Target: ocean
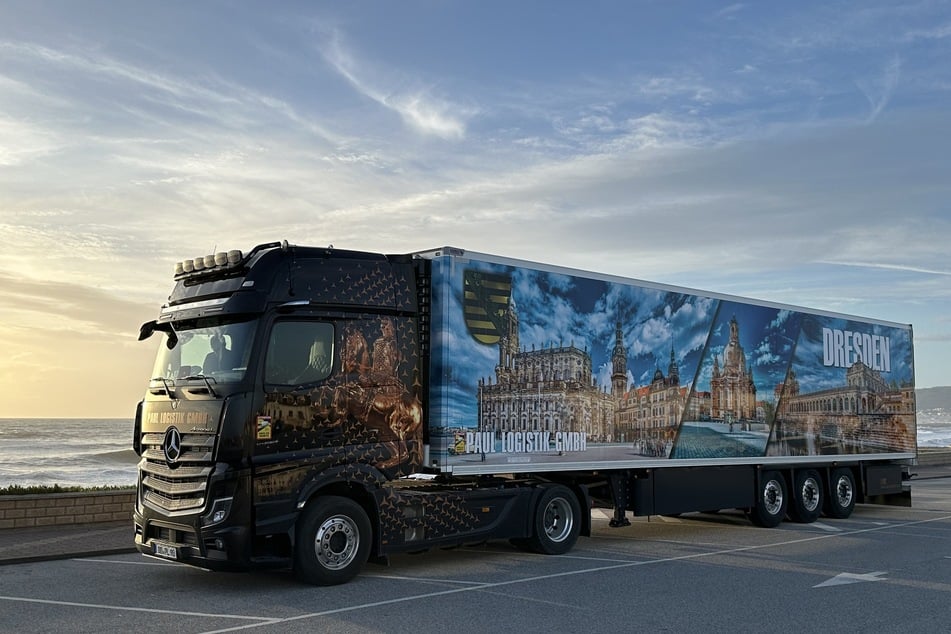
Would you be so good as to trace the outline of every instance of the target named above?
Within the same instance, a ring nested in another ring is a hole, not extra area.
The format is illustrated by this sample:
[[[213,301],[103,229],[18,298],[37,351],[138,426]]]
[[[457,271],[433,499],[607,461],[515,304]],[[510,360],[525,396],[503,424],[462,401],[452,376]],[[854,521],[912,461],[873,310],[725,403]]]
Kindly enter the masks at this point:
[[[39,485],[86,486],[132,485],[136,483],[136,467],[139,459],[132,450],[133,424],[131,419],[37,419],[0,419],[0,488],[12,485],[28,486]]]
[[[138,458],[131,449],[133,423],[130,419],[0,419],[0,488],[16,485],[24,486],[41,485],[82,486],[135,485]],[[951,447],[951,410],[939,409],[918,411],[917,439],[920,447]]]
[[[951,447],[951,410],[943,408],[937,408],[926,410],[918,410],[917,415],[917,438],[919,447]]]

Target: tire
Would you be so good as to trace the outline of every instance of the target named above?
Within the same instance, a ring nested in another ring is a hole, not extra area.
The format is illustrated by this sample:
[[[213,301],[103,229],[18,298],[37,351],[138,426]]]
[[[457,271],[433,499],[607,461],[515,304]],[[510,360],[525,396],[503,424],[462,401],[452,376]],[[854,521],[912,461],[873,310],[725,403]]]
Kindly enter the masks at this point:
[[[363,508],[353,500],[341,497],[330,496],[316,499],[308,505],[298,522],[294,554],[296,575],[303,581],[315,585],[326,586],[346,583],[359,573],[369,554],[372,531],[369,519]]]
[[[841,519],[848,518],[853,512],[857,496],[853,472],[847,468],[837,468],[832,471],[829,484],[830,485],[829,494],[826,498],[824,511],[827,516]]]
[[[527,542],[531,550],[542,554],[555,555],[567,553],[574,546],[580,533],[581,515],[580,505],[577,498],[571,490],[561,484],[545,487],[536,505],[533,520],[533,534]]]
[[[794,480],[795,481],[791,503],[789,509],[789,516],[793,521],[801,523],[811,523],[817,520],[822,512],[825,495],[820,474],[816,470],[807,469],[796,472]]]
[[[750,509],[748,515],[753,524],[760,527],[771,528],[780,524],[786,515],[788,503],[787,487],[783,477],[778,471],[765,471],[761,474],[754,507]]]

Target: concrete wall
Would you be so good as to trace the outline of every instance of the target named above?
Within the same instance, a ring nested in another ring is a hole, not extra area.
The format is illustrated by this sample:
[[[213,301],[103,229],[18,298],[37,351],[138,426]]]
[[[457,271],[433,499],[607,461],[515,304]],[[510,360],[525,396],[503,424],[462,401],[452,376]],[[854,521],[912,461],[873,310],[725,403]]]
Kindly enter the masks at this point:
[[[135,502],[135,489],[94,492],[23,495],[0,495],[0,529],[117,521],[130,520]]]

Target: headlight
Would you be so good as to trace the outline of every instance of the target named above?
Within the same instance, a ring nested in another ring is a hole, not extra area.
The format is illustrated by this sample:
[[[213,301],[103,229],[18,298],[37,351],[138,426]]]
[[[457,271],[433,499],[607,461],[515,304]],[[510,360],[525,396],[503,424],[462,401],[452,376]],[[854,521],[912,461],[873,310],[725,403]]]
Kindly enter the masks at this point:
[[[222,523],[229,515],[233,499],[230,497],[215,500],[209,512],[202,518],[202,526],[207,527]]]

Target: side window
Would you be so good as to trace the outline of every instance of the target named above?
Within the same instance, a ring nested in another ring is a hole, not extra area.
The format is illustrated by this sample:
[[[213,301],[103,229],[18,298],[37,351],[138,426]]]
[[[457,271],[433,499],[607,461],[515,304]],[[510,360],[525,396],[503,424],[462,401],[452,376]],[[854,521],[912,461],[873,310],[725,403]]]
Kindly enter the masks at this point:
[[[333,362],[334,329],[331,324],[322,322],[284,321],[274,324],[269,339],[265,367],[265,382],[273,384],[294,385],[316,382],[327,378],[331,373]]]

